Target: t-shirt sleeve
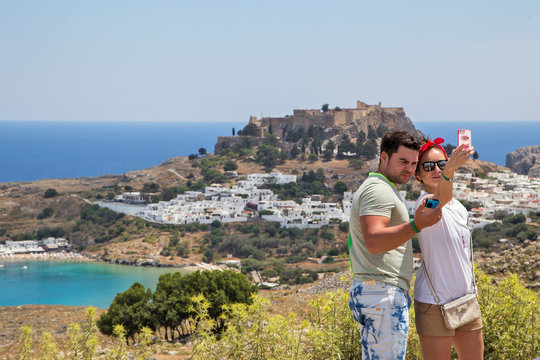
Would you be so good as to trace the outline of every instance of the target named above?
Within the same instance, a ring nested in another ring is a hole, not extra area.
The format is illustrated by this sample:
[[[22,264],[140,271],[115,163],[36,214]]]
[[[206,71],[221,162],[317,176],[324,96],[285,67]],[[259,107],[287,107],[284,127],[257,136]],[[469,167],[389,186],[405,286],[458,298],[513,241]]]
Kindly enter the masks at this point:
[[[371,215],[384,216],[390,218],[393,208],[395,207],[393,191],[389,187],[389,186],[383,183],[374,183],[367,186],[359,200],[360,202],[360,216]]]

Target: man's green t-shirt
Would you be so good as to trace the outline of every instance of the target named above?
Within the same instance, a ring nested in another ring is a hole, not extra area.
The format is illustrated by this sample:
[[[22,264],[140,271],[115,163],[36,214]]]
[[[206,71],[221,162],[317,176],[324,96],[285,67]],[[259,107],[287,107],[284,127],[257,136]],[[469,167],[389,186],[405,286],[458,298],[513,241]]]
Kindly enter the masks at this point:
[[[412,245],[410,240],[393,250],[377,254],[371,254],[365,244],[360,225],[360,216],[369,215],[384,216],[390,218],[389,227],[399,225],[409,221],[409,215],[406,207],[395,185],[387,180],[381,173],[371,173],[362,184],[353,197],[350,220],[349,239],[349,250],[351,266],[356,280],[378,280],[402,288],[405,292],[409,290],[413,270]]]

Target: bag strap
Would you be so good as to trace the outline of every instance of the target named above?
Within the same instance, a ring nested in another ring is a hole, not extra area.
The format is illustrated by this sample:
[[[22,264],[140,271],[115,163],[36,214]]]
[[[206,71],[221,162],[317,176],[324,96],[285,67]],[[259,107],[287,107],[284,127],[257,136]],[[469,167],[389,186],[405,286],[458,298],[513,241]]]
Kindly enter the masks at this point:
[[[427,269],[427,268],[423,259],[423,256],[421,256],[422,265],[423,265],[424,272],[426,276],[427,281],[432,294],[436,302],[439,306],[441,306],[439,297],[436,294],[434,290],[428,274]]]
[[[439,306],[441,306],[439,297],[436,294],[433,288],[430,278],[428,274],[427,268],[422,256],[421,255],[421,260],[428,284],[434,299]],[[471,232],[470,241],[470,257],[472,272],[472,282],[474,289],[475,294],[477,294],[477,289],[475,279],[474,271],[473,250],[472,234]]]
[[[472,270],[472,282],[474,289],[475,294],[477,294],[477,287],[475,279],[474,261],[473,256],[473,248],[472,233],[469,228],[470,238],[470,245],[471,253],[470,257]]]

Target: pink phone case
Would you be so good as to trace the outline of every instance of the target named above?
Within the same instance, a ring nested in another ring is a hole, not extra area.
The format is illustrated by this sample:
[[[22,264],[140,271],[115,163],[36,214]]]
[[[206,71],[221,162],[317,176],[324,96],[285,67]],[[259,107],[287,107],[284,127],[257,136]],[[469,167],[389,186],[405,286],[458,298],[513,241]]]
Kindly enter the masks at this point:
[[[469,147],[472,143],[472,137],[471,130],[467,129],[459,129],[458,132],[458,147],[462,145],[462,144],[469,145]]]

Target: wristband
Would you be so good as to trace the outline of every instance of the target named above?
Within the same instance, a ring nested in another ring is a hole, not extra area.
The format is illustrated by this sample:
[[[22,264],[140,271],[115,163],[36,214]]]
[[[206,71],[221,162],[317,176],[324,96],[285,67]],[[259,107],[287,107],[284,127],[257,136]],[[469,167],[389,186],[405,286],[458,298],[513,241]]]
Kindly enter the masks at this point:
[[[414,221],[415,220],[410,220],[410,223],[412,227],[415,232],[415,233],[419,233],[421,231],[415,226]]]
[[[441,172],[441,175],[445,180],[450,182],[453,181],[453,178],[448,178],[444,175],[445,174]]]

